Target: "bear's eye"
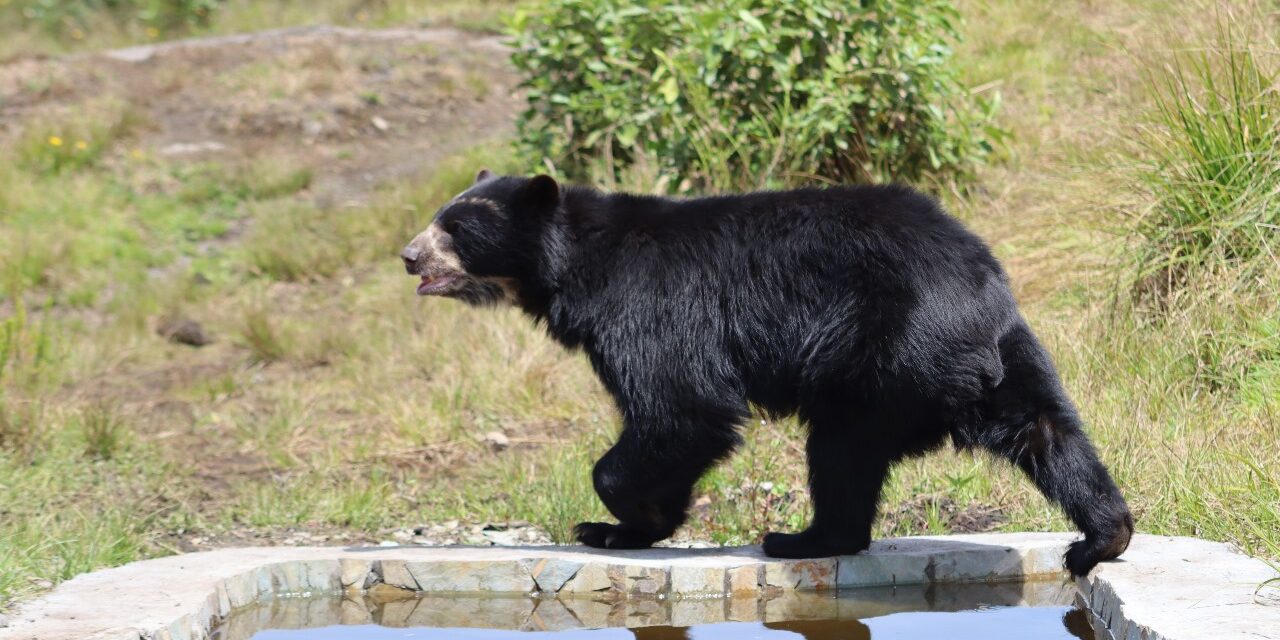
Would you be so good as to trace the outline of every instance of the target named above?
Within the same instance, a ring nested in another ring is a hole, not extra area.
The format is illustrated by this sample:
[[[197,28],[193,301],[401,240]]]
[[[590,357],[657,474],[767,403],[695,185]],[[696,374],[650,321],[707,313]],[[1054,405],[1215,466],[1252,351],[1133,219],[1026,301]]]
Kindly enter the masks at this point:
[[[451,235],[455,234],[461,227],[461,224],[456,220],[448,220],[443,223],[442,226],[445,232]]]

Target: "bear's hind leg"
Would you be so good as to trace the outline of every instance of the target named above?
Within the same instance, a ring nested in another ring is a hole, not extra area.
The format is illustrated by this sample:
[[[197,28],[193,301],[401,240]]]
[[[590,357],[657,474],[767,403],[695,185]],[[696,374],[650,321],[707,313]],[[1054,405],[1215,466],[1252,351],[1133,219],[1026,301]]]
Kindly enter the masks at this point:
[[[693,486],[706,469],[730,452],[738,440],[737,432],[730,426],[717,429],[689,430],[690,437],[674,442],[643,436],[636,428],[625,429],[618,442],[598,462],[593,471],[594,486],[603,503],[618,520],[618,524],[594,522],[580,523],[575,528],[575,537],[585,545],[599,548],[626,549],[647,548],[655,542],[670,537],[685,520]]]
[[[1084,576],[1099,562],[1115,558],[1125,551],[1134,531],[1134,523],[1126,502],[1083,431],[1078,415],[1063,391],[1048,356],[1027,328],[1018,326],[1000,341],[1000,349],[1005,368],[1005,378],[993,391],[977,430],[966,430],[961,439],[967,444],[977,444],[1013,462],[1027,474],[1046,497],[1060,506],[1072,521],[1085,535],[1084,539],[1071,544],[1064,559],[1065,566],[1075,576]]]
[[[1065,567],[1075,576],[1087,575],[1099,562],[1118,557],[1127,547],[1134,530],[1134,523],[1125,501],[1071,411],[1055,415],[1047,412],[1037,415],[1028,415],[1016,423],[1001,425],[992,430],[1001,437],[986,442],[987,448],[1013,462],[1027,474],[1046,497],[1058,504],[1077,527],[1085,534],[1085,538],[1071,544],[1064,559]]]
[[[795,534],[769,533],[763,539],[763,551],[772,558],[810,558],[852,554],[865,550],[870,546],[872,526],[876,517],[883,483],[894,458],[881,443],[867,441],[865,437],[860,438],[852,425],[840,420],[822,420],[810,418],[810,434],[806,445],[809,471],[809,480],[814,512],[812,523],[806,530]]]

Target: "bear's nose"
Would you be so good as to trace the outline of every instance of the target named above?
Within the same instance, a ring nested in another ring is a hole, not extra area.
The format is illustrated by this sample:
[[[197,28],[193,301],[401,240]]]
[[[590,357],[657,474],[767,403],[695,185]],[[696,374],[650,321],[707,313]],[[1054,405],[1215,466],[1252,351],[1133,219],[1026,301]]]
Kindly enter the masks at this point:
[[[416,275],[417,266],[417,262],[420,256],[420,251],[412,246],[408,246],[401,253],[401,257],[405,265],[406,271],[411,275]]]

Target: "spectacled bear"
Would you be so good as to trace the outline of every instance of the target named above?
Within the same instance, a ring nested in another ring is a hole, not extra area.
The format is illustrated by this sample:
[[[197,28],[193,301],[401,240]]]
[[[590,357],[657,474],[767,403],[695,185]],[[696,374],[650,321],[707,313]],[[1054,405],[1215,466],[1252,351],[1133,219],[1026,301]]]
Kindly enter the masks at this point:
[[[752,402],[773,416],[797,414],[808,428],[807,453],[813,512],[811,525],[800,533],[769,533],[762,542],[766,554],[783,559],[853,554],[868,548],[883,483],[894,462],[938,448],[949,437],[956,447],[987,450],[1018,465],[1085,535],[1066,552],[1065,567],[1078,576],[1125,551],[1134,528],[1127,505],[1090,443],[1048,355],[1019,313],[1003,270],[986,245],[928,197],[902,186],[833,187],[679,199],[563,187],[550,177],[499,177],[482,170],[473,186],[444,205],[427,228],[401,253],[407,272],[420,277],[417,294],[451,297],[476,305],[510,302],[541,323],[561,345],[583,350],[622,415],[623,427],[617,442],[593,467],[594,488],[619,523],[581,523],[574,530],[579,541],[596,548],[641,549],[670,536],[684,521],[694,482],[737,445]]]

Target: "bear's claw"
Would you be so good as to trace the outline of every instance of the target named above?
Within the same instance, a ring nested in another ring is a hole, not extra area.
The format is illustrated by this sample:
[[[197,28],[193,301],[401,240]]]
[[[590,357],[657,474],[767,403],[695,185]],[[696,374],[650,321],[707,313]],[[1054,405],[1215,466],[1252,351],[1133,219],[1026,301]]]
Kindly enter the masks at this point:
[[[575,525],[574,536],[582,543],[591,547],[607,549],[641,549],[650,547],[658,538],[624,525],[595,522],[586,522]]]
[[[864,540],[856,537],[839,540],[820,535],[810,529],[799,533],[769,533],[765,535],[762,545],[764,553],[769,557],[789,559],[816,558],[855,554],[868,548],[870,544],[870,538]]]

